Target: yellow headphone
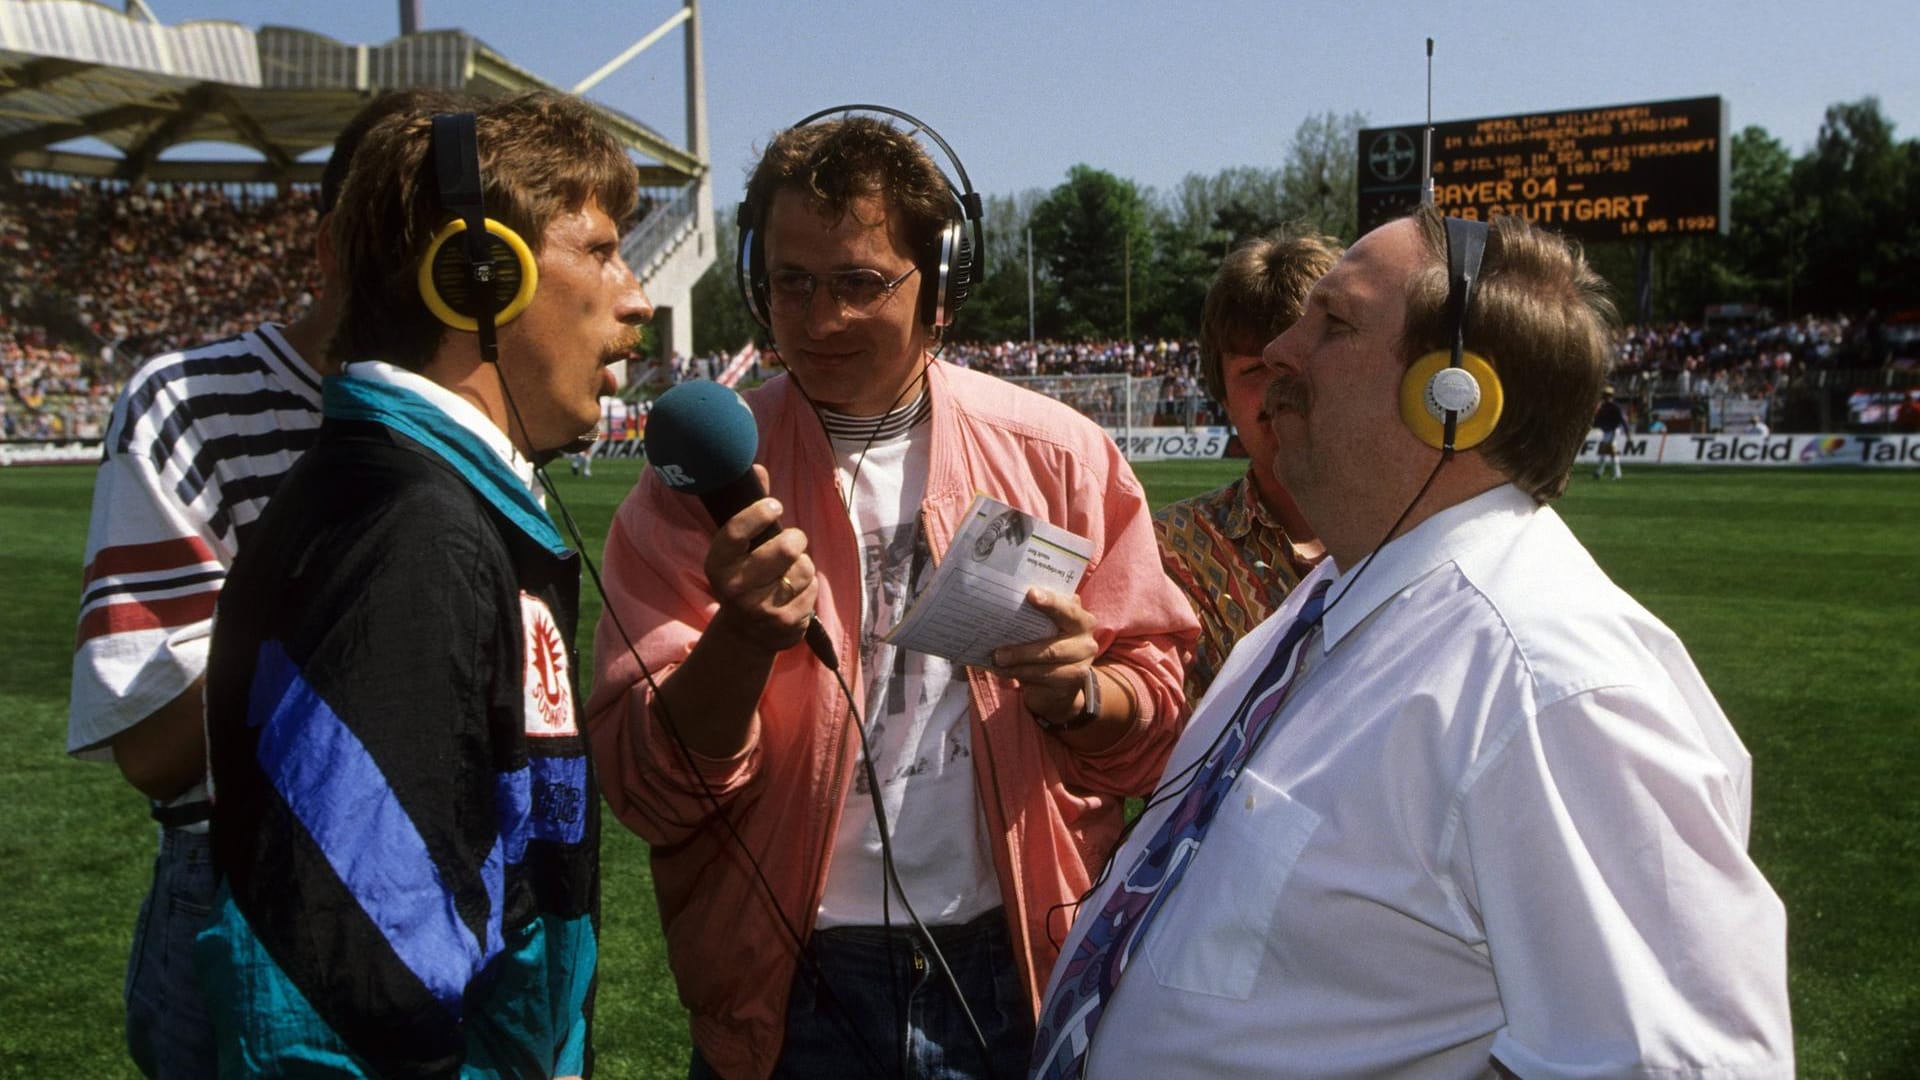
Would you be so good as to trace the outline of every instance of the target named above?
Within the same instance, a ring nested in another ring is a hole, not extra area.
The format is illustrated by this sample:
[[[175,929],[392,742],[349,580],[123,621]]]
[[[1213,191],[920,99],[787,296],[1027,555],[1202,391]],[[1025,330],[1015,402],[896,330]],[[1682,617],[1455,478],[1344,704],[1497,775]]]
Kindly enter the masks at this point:
[[[1400,389],[1400,412],[1403,421],[1425,444],[1448,453],[1473,448],[1488,437],[1498,424],[1504,405],[1504,392],[1497,374],[1485,358],[1464,348],[1465,326],[1489,231],[1487,223],[1450,217],[1444,219],[1448,247],[1450,348],[1427,353],[1407,368]]]
[[[444,323],[453,328],[470,332],[478,331],[473,294],[469,287],[469,264],[464,244],[448,244],[449,240],[466,232],[467,222],[457,218],[444,225],[433,237],[419,267],[418,288],[429,310]],[[484,221],[495,293],[489,299],[508,292],[508,300],[494,315],[495,326],[511,321],[530,305],[538,285],[538,264],[526,243],[513,229],[488,217]]]
[[[538,286],[538,265],[528,245],[511,227],[485,216],[473,113],[435,115],[433,119],[433,152],[441,202],[455,217],[436,232],[421,260],[416,283],[427,309],[450,328],[480,333],[483,356],[495,360],[494,328],[517,317],[532,301]]]

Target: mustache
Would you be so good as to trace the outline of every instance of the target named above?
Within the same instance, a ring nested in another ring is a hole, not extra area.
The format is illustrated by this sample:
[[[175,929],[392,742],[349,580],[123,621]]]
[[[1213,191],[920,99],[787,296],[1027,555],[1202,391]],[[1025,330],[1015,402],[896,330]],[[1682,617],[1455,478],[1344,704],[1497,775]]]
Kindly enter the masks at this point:
[[[602,352],[602,366],[625,360],[638,359],[640,348],[644,342],[644,331],[637,327],[622,333],[608,343]]]
[[[1270,380],[1262,400],[1260,419],[1267,420],[1278,410],[1304,412],[1308,404],[1308,391],[1304,381],[1295,376],[1284,373],[1276,373]]]

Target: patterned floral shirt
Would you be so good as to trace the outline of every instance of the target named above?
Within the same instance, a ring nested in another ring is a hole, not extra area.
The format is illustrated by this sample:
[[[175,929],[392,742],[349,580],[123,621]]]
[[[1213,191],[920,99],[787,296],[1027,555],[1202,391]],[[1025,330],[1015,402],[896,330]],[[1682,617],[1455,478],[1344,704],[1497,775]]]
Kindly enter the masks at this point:
[[[1251,470],[1223,488],[1164,506],[1153,517],[1164,569],[1186,595],[1202,625],[1202,634],[1186,672],[1188,708],[1195,708],[1236,642],[1280,606],[1285,597],[1322,557],[1324,549],[1315,541],[1297,545],[1261,504]]]

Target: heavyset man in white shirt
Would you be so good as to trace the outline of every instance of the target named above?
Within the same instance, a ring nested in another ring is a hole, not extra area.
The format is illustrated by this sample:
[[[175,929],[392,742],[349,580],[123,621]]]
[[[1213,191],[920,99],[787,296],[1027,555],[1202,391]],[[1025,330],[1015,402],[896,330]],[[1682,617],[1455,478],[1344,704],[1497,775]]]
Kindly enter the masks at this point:
[[[1400,420],[1398,401],[1407,364],[1448,337],[1446,240],[1438,217],[1427,212],[1369,233],[1315,289],[1303,319],[1267,347],[1279,474],[1327,545],[1330,557],[1231,656],[1174,752],[1164,787],[1079,912],[1050,984],[1033,1074],[1165,1077],[1791,1077],[1783,906],[1748,856],[1751,760],[1679,640],[1598,568],[1546,502],[1560,493],[1601,393],[1611,312],[1597,278],[1563,242],[1512,217],[1495,221],[1465,336],[1505,383],[1505,416],[1484,443],[1445,459]],[[1116,932],[1099,918],[1148,848],[1300,612],[1325,583],[1325,614],[1301,646],[1298,670],[1190,854],[1140,925],[1100,1008],[1088,1009],[1088,957]]]

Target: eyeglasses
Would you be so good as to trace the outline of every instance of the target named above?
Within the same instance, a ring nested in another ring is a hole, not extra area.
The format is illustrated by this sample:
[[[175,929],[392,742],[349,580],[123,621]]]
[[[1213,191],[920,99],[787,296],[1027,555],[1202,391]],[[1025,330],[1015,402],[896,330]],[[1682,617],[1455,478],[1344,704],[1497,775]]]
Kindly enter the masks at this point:
[[[919,270],[916,265],[890,281],[878,270],[864,268],[835,271],[824,276],[829,293],[842,311],[853,317],[864,318],[874,316],[901,284]],[[811,272],[794,269],[781,269],[770,273],[764,281],[772,310],[783,315],[804,314],[810,309],[818,280]]]

